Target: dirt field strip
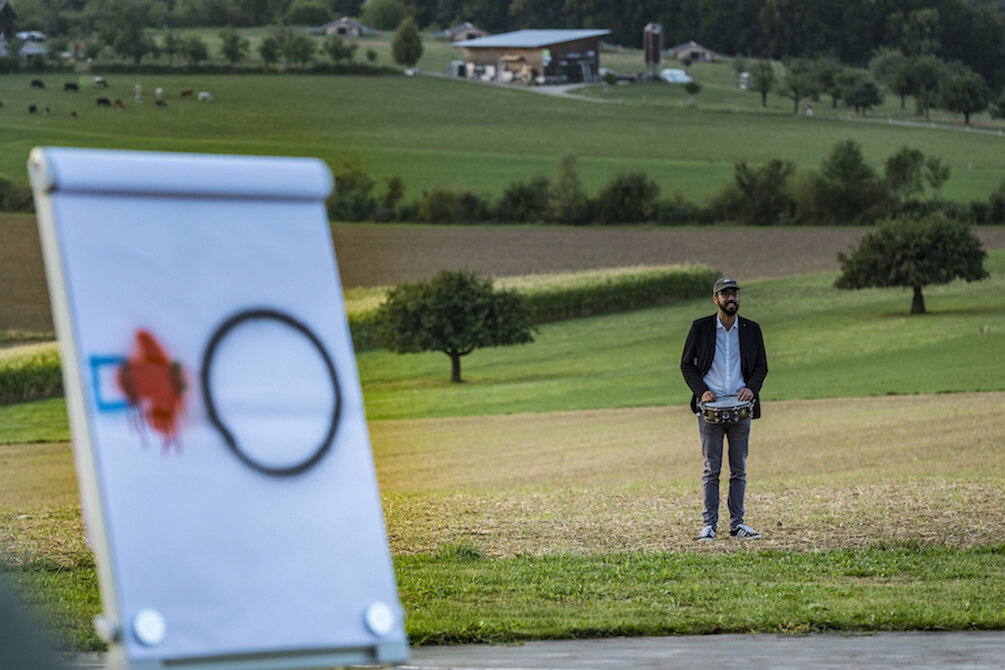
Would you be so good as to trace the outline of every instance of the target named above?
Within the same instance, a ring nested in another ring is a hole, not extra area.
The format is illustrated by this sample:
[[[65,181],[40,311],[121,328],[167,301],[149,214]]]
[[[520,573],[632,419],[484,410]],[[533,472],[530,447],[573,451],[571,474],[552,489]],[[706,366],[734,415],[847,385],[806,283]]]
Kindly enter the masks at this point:
[[[337,224],[332,229],[343,288],[386,286],[430,277],[442,269],[470,269],[484,275],[500,277],[646,265],[705,264],[747,281],[837,271],[837,252],[847,251],[870,229],[855,227],[802,228],[743,228],[714,226],[699,228],[569,226],[394,226]],[[36,225],[32,217],[0,214],[0,286],[5,287],[0,299],[0,329],[49,333],[53,329]],[[988,249],[1005,248],[1005,226],[987,226],[974,229]]]
[[[448,543],[470,539],[490,555],[528,553],[692,550],[699,521],[701,461],[693,418],[685,407],[488,417],[372,422],[371,430],[393,551],[403,553],[434,551]],[[999,542],[1005,527],[1000,511],[1005,498],[1000,486],[1005,469],[1005,393],[773,402],[754,428],[748,465],[748,521],[766,534],[760,548],[804,550],[870,545],[880,541],[920,541],[956,547]],[[736,549],[740,543],[723,541],[714,550]]]
[[[771,402],[754,426],[748,469],[747,521],[766,535],[754,545],[724,539],[711,546],[698,546],[693,539],[699,526],[701,461],[694,418],[685,407],[653,408],[462,418],[369,422],[393,553],[434,552],[457,541],[473,542],[488,555],[649,551],[734,551],[746,548],[796,550],[867,547],[880,542],[921,542],[953,547],[1000,544],[1005,531],[1003,482],[1005,469],[1005,393],[993,393]],[[70,445],[0,445],[0,550],[15,563],[22,557],[69,565],[90,553],[83,538]],[[721,490],[725,515],[725,480]]]

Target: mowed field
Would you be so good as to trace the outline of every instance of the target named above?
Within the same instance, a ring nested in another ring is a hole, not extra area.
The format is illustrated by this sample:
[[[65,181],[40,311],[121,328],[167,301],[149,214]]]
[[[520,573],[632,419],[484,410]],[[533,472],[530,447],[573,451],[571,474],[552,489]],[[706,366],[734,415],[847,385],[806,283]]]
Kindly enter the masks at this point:
[[[731,181],[737,160],[759,165],[774,157],[790,161],[802,168],[817,168],[835,143],[850,138],[860,143],[867,162],[881,174],[885,160],[905,145],[948,164],[952,174],[941,195],[962,203],[985,198],[1005,179],[1005,168],[999,159],[1005,138],[949,129],[850,122],[839,116],[797,117],[780,108],[765,114],[746,96],[740,104],[695,109],[663,104],[604,104],[539,94],[525,89],[482,85],[439,77],[286,75],[109,75],[110,89],[95,89],[88,75],[43,75],[45,91],[31,90],[29,75],[0,75],[0,175],[25,182],[25,165],[30,148],[41,145],[241,154],[317,156],[333,166],[356,156],[382,191],[385,178],[400,174],[408,201],[435,187],[462,188],[497,198],[511,181],[554,175],[559,157],[574,154],[586,191],[593,193],[620,171],[643,170],[655,179],[664,195],[676,193],[699,203]],[[133,103],[133,85],[141,84],[148,98],[156,87],[164,88],[168,108]],[[212,92],[212,104],[178,97],[183,88]],[[123,99],[125,112],[95,106],[97,96]],[[61,91],[67,78],[83,87],[77,95]],[[51,109],[48,116],[27,113],[30,104]]]

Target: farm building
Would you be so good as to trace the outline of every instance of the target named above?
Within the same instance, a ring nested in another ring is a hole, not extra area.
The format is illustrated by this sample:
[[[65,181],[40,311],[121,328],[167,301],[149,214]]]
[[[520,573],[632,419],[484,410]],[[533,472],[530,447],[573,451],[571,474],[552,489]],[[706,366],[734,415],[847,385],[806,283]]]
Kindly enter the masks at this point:
[[[703,46],[698,44],[694,40],[671,48],[667,52],[671,57],[677,60],[688,58],[693,62],[710,62],[715,60],[715,52]]]
[[[367,26],[357,21],[346,16],[344,16],[339,19],[328,23],[321,26],[321,32],[325,35],[360,36],[372,32]]]
[[[610,30],[572,29],[539,30],[528,29],[456,42],[454,46],[463,49],[463,60],[466,76],[501,82],[552,84],[571,82],[595,81],[598,77],[601,37],[610,34]]]
[[[453,42],[477,39],[477,38],[489,36],[490,33],[474,25],[471,22],[467,21],[464,23],[447,28],[443,33]]]

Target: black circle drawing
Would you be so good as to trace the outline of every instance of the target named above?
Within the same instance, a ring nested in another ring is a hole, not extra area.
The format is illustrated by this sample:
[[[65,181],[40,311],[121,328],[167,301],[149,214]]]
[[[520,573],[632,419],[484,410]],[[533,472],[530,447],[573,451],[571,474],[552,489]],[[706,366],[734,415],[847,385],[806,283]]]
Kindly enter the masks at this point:
[[[320,340],[307,326],[287,314],[271,309],[261,308],[241,311],[225,320],[214,332],[203,354],[200,376],[202,391],[211,424],[221,433],[227,445],[242,462],[261,473],[272,476],[294,476],[309,470],[321,460],[331,447],[339,423],[341,408],[341,396],[336,372],[332,361]],[[307,458],[290,466],[280,467],[266,465],[254,459],[242,449],[220,416],[215,404],[210,385],[211,366],[218,348],[227,335],[245,323],[260,320],[274,321],[292,328],[308,339],[320,354],[324,361],[333,386],[334,400],[329,428],[321,443]]]

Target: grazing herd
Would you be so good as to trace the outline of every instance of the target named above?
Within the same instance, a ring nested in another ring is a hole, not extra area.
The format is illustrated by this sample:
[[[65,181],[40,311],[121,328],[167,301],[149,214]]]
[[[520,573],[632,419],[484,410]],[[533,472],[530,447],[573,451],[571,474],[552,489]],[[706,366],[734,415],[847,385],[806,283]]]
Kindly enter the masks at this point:
[[[121,98],[99,96],[95,98],[97,107],[106,107],[121,111],[127,110],[127,106]],[[183,89],[180,95],[182,99],[193,98],[200,102],[213,102],[213,96],[207,91],[201,91],[197,93],[192,89]],[[164,89],[159,87],[154,90],[154,107],[166,109],[168,105],[164,98]],[[41,107],[37,104],[29,104],[28,109],[29,114],[46,116],[50,115],[50,107],[46,105]],[[63,93],[80,93],[80,85],[76,82],[65,82],[63,86]],[[142,86],[137,83],[133,89],[134,94],[133,99],[136,104],[142,104],[144,100]],[[95,87],[105,89],[109,88],[109,82],[103,77],[95,76],[92,81]],[[45,90],[46,86],[44,81],[40,79],[31,79],[29,88]],[[70,109],[70,116],[74,118],[78,117],[77,109]],[[0,100],[0,109],[5,105]]]

